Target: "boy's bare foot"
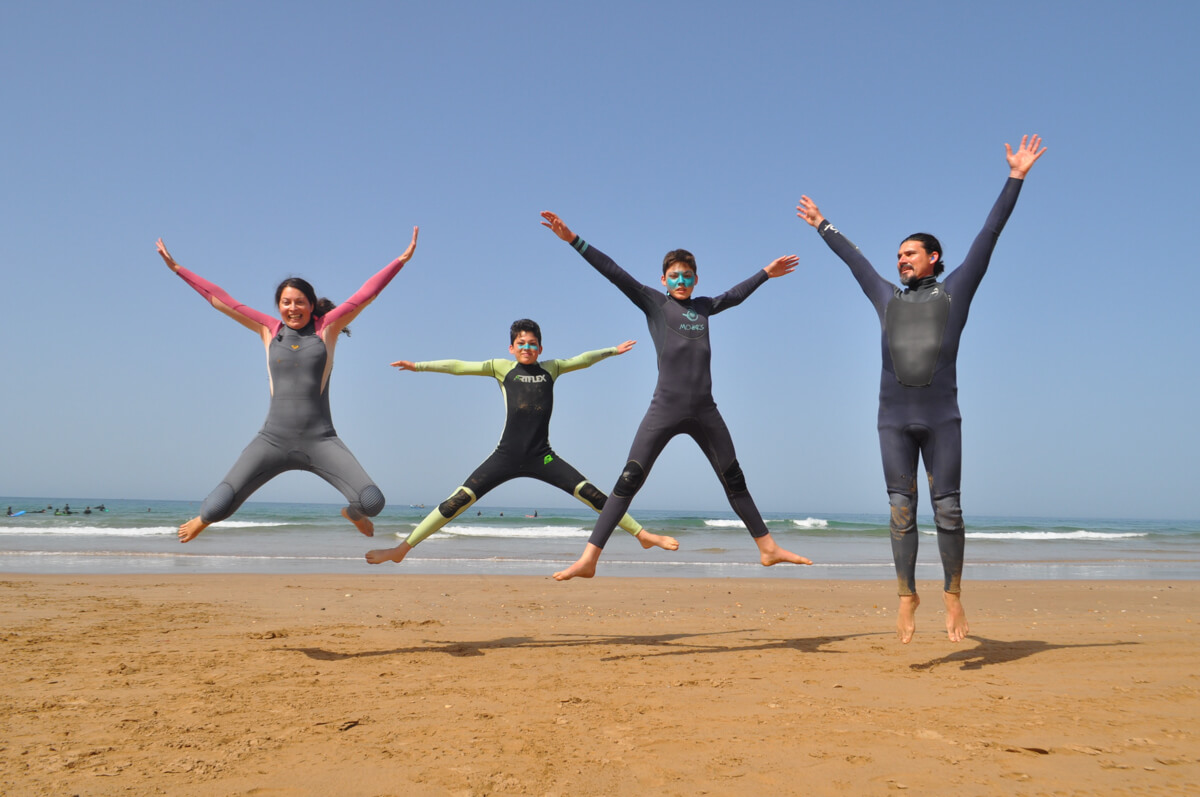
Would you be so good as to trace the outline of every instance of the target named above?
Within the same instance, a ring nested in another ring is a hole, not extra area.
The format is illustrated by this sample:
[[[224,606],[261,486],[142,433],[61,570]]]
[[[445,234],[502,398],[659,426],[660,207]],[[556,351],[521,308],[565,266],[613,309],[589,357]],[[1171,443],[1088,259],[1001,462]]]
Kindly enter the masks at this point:
[[[657,547],[667,550],[673,551],[679,549],[679,543],[675,538],[668,536],[655,534],[643,528],[636,536],[636,538],[645,550],[653,547]]]
[[[777,545],[769,533],[762,537],[754,538],[760,553],[760,561],[763,566],[770,566],[781,563],[809,565],[813,564],[811,560],[782,548]]]
[[[180,525],[177,533],[180,542],[185,543],[190,541],[196,537],[210,525],[202,521],[201,517],[198,516]]]
[[[585,578],[594,578],[598,561],[602,552],[602,549],[588,542],[583,555],[576,562],[566,569],[553,574],[553,578],[558,581],[565,581],[576,577]]]
[[[406,542],[402,542],[398,547],[387,549],[379,549],[368,551],[365,556],[366,560],[371,564],[379,564],[388,561],[399,563],[404,559],[406,555],[413,547]]]
[[[953,642],[961,642],[969,632],[969,627],[961,601],[961,596],[957,594],[944,592],[943,594],[946,611],[946,624],[949,640]]]
[[[908,596],[900,596],[900,604],[897,615],[897,632],[899,640],[907,645],[913,637],[915,630],[915,614],[920,602],[919,595],[915,594]]]
[[[368,537],[373,537],[374,533],[374,528],[372,520],[368,517],[364,516],[358,520],[352,519],[348,513],[348,507],[341,509],[341,515],[352,523],[357,528],[359,532]]]

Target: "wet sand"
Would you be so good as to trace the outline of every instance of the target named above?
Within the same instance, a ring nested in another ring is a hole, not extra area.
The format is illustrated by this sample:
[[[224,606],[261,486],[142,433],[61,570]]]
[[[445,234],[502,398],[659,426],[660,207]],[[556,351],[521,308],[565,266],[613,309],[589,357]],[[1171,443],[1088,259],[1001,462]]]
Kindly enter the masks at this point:
[[[355,576],[0,576],[0,793],[16,795],[788,795],[792,794],[1125,795],[1200,794],[1200,582],[978,582],[963,592],[973,633],[961,644],[947,641],[938,584],[924,584],[916,639],[906,647],[894,639],[894,583],[779,580],[596,579],[559,584],[548,578],[492,576],[411,576],[396,572]]]

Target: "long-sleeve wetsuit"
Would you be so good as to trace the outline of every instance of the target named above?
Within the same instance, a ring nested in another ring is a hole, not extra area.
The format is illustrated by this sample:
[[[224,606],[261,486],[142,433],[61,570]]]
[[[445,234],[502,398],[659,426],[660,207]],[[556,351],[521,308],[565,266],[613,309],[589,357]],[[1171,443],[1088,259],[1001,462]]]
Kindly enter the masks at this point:
[[[535,478],[567,492],[597,512],[604,508],[607,497],[573,467],[554,452],[549,443],[549,425],[553,409],[554,383],[560,375],[588,367],[619,352],[616,347],[582,353],[570,359],[557,359],[524,365],[511,360],[497,359],[480,362],[446,360],[415,363],[415,370],[462,375],[494,377],[499,385],[506,404],[506,423],[497,448],[456,491],[425,518],[405,541],[414,546],[446,525],[496,486],[518,477]],[[623,529],[636,536],[643,528],[627,514],[619,520]]]
[[[280,473],[290,470],[305,470],[320,476],[340,491],[349,503],[347,514],[354,520],[377,515],[386,503],[383,495],[336,433],[331,419],[328,384],[332,369],[337,335],[326,335],[330,329],[339,329],[337,322],[371,302],[399,271],[404,263],[398,258],[367,281],[352,297],[297,331],[287,326],[281,320],[239,303],[221,288],[180,266],[176,273],[215,306],[242,322],[260,325],[271,335],[266,343],[271,399],[265,424],[222,481],[203,502],[200,517],[207,524],[230,517],[253,492]]]
[[[1023,180],[1010,177],[961,264],[940,283],[930,275],[903,289],[880,276],[858,248],[825,219],[817,229],[827,244],[847,265],[876,310],[881,324],[882,366],[879,399],[878,428],[885,481],[891,505],[891,537],[900,595],[914,595],[918,535],[916,525],[918,453],[924,461],[929,482],[946,592],[960,593],[965,537],[960,500],[961,464],[961,417],[957,400],[956,359],[972,298],[986,272],[996,242],[1015,205]]]
[[[709,317],[740,304],[769,278],[763,269],[717,297],[695,297],[683,302],[637,281],[607,256],[577,236],[571,245],[599,272],[625,294],[644,314],[656,349],[659,374],[653,398],[632,442],[627,463],[588,541],[602,549],[621,515],[625,513],[665,445],[676,435],[689,434],[701,448],[722,483],[730,505],[754,538],[769,534],[765,524],[747,488],[727,426],[721,416],[712,395]]]

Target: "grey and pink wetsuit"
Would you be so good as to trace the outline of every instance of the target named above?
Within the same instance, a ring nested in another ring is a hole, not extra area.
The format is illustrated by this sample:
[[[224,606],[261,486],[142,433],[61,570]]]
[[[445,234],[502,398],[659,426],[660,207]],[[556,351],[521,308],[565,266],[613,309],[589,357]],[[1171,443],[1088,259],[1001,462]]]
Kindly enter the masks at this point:
[[[253,492],[274,477],[288,470],[305,470],[320,476],[340,491],[349,503],[347,514],[354,520],[377,515],[386,503],[383,495],[336,433],[331,419],[328,390],[337,335],[327,339],[326,332],[344,317],[355,312],[375,298],[400,270],[404,263],[397,259],[368,280],[352,297],[297,331],[287,326],[280,320],[236,301],[220,287],[179,266],[177,274],[215,306],[218,301],[235,314],[265,327],[271,336],[266,347],[270,380],[271,399],[266,422],[222,481],[203,502],[200,517],[207,524],[230,517]]]

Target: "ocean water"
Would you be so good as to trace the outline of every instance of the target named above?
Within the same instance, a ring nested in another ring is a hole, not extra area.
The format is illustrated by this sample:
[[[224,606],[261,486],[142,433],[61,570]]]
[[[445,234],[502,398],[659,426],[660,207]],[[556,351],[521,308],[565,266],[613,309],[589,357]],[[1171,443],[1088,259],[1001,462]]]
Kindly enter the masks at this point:
[[[388,507],[376,520],[375,538],[364,538],[339,515],[339,505],[249,502],[229,520],[213,525],[194,541],[181,545],[175,537],[178,524],[198,513],[198,502],[21,497],[0,498],[0,504],[24,515],[0,518],[0,573],[95,574],[124,573],[379,573],[548,575],[578,558],[597,516],[585,509],[528,509],[478,505],[412,551],[403,564],[368,565],[363,557],[368,549],[397,545],[433,507]],[[645,550],[619,528],[606,547],[600,575],[707,578],[742,577],[875,580],[893,578],[887,517],[883,514],[766,513],[767,525],[780,545],[815,560],[814,567],[760,567],[753,542],[733,513],[643,509],[634,504],[634,516],[649,529],[678,538],[680,551]],[[968,517],[966,579],[1121,579],[1192,580],[1200,578],[1200,521],[997,517]],[[923,518],[918,579],[941,580],[941,571],[931,519]],[[81,512],[102,502],[108,511]],[[72,515],[54,514],[69,503]]]

